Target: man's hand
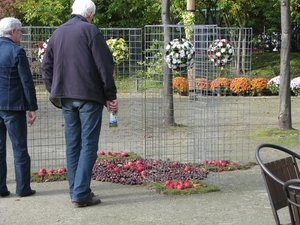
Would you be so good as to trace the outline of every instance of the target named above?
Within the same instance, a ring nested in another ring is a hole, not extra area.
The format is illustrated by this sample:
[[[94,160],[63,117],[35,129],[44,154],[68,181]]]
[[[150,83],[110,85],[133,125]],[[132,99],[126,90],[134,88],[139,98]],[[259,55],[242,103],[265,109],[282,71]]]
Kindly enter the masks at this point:
[[[35,122],[36,116],[36,112],[34,111],[29,111],[28,114],[27,122],[30,126],[31,125]]]
[[[118,101],[116,98],[115,100],[107,101],[106,102],[106,106],[109,112],[110,111],[114,111],[117,116],[118,112]]]

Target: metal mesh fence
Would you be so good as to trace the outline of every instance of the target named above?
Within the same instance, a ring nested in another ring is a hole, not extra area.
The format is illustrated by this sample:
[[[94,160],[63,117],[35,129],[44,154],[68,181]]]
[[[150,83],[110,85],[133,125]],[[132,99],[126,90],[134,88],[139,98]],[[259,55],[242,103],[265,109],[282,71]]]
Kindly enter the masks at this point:
[[[242,163],[249,162],[249,145],[248,147],[250,109],[249,98],[236,96],[233,92],[229,92],[220,97],[213,92],[198,85],[197,79],[202,78],[208,82],[221,75],[226,76],[231,79],[238,76],[251,77],[251,48],[252,28],[222,28],[215,26],[198,26],[192,26],[192,33],[191,40],[196,50],[194,66],[188,72],[180,71],[172,74],[171,79],[179,75],[188,77],[189,91],[186,97],[175,91],[166,95],[164,91],[164,74],[163,70],[164,60],[164,26],[146,26],[142,37],[142,29],[111,28],[100,29],[106,39],[123,37],[129,47],[129,60],[117,66],[115,73],[120,109],[118,121],[118,129],[111,130],[108,126],[108,112],[104,109],[102,128],[99,145],[99,150],[110,151],[132,151],[146,158],[150,158],[193,163],[200,163],[204,160],[223,159],[232,160]],[[26,49],[34,77],[37,91],[39,108],[37,112],[37,121],[29,130],[28,140],[29,148],[32,159],[32,169],[36,170],[41,167],[56,168],[65,165],[64,123],[61,110],[55,108],[48,100],[49,95],[45,89],[41,79],[40,63],[37,57],[38,44],[49,38],[55,27],[25,27],[26,32],[23,37],[22,46]],[[234,61],[221,70],[207,59],[207,50],[210,43],[217,38],[225,38],[230,40],[236,51]],[[185,26],[169,26],[172,41],[176,38],[185,38],[186,34]],[[166,127],[166,103],[170,107],[170,102],[166,101],[171,94],[173,107],[169,110],[174,116],[174,124]]]
[[[39,108],[37,112],[37,119],[34,125],[28,129],[28,144],[29,150],[32,160],[32,170],[36,170],[42,167],[51,168],[58,168],[66,165],[65,156],[64,122],[61,110],[54,107],[48,99],[49,95],[45,88],[41,77],[40,64],[37,53],[39,44],[50,38],[51,34],[55,31],[56,27],[24,27],[24,32],[21,45],[26,50],[28,58],[30,62],[36,88]],[[131,121],[131,115],[135,115],[136,118],[142,114],[139,108],[138,100],[132,105],[135,94],[130,92],[136,92],[136,71],[141,70],[138,62],[142,60],[142,34],[141,29],[113,28],[102,28],[101,31],[106,39],[122,37],[126,42],[129,48],[129,60],[115,67],[115,77],[117,88],[122,91],[117,96],[123,100],[120,100],[120,117],[118,123],[118,129],[112,130],[108,127],[109,117],[108,113],[104,108],[103,115],[103,124],[98,148],[107,151],[117,151],[122,150],[129,151],[136,148],[141,154],[143,148],[141,142],[142,139],[138,136],[131,133],[135,131]],[[139,130],[136,134],[142,134]]]
[[[185,26],[145,26],[145,44],[147,64],[144,71],[150,79],[146,81],[145,107],[146,147],[146,157],[190,163],[201,163],[205,160],[211,161],[224,159],[244,163],[249,162],[249,149],[248,142],[250,134],[249,130],[250,106],[249,98],[236,96],[233,92],[227,92],[221,97],[216,96],[216,93],[204,88],[199,87],[196,82],[199,78],[204,79],[207,83],[220,76],[232,79],[239,76],[251,78],[251,46],[252,30],[247,28],[222,28],[214,26],[193,26],[191,39],[196,51],[194,67],[187,71],[173,71],[172,79],[178,75],[188,78],[189,92],[186,96],[171,92],[173,104],[169,113],[174,115],[175,124],[171,127],[165,124],[165,108],[169,106],[170,99],[163,90],[165,81],[163,77],[163,65],[164,29],[168,29],[170,33],[170,40],[186,38]],[[235,49],[240,49],[235,54],[235,60],[224,68],[225,72],[208,60],[207,53],[209,44],[215,40],[224,38],[229,40]],[[237,66],[242,69],[236,71]]]
[[[37,170],[42,167],[57,169],[58,167],[66,165],[65,160],[64,124],[63,118],[60,110],[57,109],[48,101],[49,95],[45,88],[41,77],[40,66],[40,62],[38,58],[38,47],[40,42],[43,42],[50,38],[52,32],[57,28],[55,27],[24,27],[24,33],[22,37],[21,45],[26,50],[29,61],[31,65],[31,68],[35,83],[39,108],[37,112],[37,118],[33,126],[28,128],[28,147],[32,162],[32,170]]]

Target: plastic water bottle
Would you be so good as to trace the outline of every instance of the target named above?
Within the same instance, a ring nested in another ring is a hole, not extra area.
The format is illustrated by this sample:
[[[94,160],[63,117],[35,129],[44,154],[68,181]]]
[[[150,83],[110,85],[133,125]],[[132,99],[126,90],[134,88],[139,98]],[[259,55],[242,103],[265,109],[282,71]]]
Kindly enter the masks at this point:
[[[117,127],[118,127],[117,118],[117,117],[114,111],[110,111],[109,114],[109,126],[110,128]]]

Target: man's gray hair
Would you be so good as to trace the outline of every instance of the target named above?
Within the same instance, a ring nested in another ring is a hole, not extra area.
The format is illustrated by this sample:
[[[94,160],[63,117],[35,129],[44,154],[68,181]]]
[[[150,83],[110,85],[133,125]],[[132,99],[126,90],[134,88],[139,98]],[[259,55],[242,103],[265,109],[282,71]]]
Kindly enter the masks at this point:
[[[96,10],[96,7],[93,1],[89,0],[75,0],[72,6],[72,14],[77,14],[82,16],[86,18],[92,13],[94,14]]]
[[[13,30],[21,29],[19,28],[22,26],[21,22],[17,19],[12,17],[7,17],[0,20],[0,37],[11,37],[11,34]]]

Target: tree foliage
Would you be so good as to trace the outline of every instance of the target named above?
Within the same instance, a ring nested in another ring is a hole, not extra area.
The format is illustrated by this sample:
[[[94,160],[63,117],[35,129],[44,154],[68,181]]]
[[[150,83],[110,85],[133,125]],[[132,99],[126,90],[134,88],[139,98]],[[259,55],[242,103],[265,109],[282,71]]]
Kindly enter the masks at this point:
[[[243,27],[253,27],[254,36],[261,35],[265,35],[269,37],[275,33],[280,33],[281,28],[280,13],[280,0],[274,0],[265,1],[257,0],[204,0],[196,1],[195,24],[215,24],[228,27],[236,26]],[[93,23],[99,27],[111,27],[142,28],[146,25],[163,24],[160,13],[162,8],[161,1],[155,0],[133,0],[129,1],[125,0],[93,0],[97,8]],[[22,21],[23,25],[46,26],[58,26],[69,19],[71,12],[71,6],[74,0],[0,0],[0,18],[6,16],[13,16],[18,18]],[[182,24],[182,15],[186,10],[187,0],[172,0],[170,3],[170,24]],[[300,17],[300,5],[299,0],[290,0],[291,20],[299,31]]]
[[[161,2],[156,0],[134,0],[130,1],[124,0],[94,0],[96,7],[96,13],[93,20],[94,24],[100,27],[143,27],[148,24],[162,24],[161,15]],[[9,2],[13,4],[5,8],[10,8],[10,11],[19,12],[18,16],[22,21],[24,25],[43,26],[57,26],[64,22],[69,18],[71,11],[72,0],[1,0],[0,6],[5,5]],[[207,24],[211,22],[215,24],[216,4],[217,0],[205,0],[203,1],[196,1],[196,8],[200,10],[196,10],[196,24]],[[186,0],[173,0],[170,4],[170,24],[178,24],[182,18],[182,13],[186,11]],[[9,12],[4,15],[2,17],[10,15],[15,17],[16,13],[12,13],[6,10],[3,10]],[[204,11],[200,9],[208,9]]]
[[[251,12],[251,9],[261,1],[257,0],[251,0],[253,1],[245,0],[219,0],[218,6],[220,10],[222,18],[222,22],[223,22],[225,26],[229,27],[236,26],[241,27],[245,27],[248,25],[250,16],[249,12]]]
[[[125,0],[117,0],[119,1],[111,0],[94,0],[95,4],[97,8],[96,14],[93,22],[100,27],[142,27],[147,24],[157,24],[161,23],[160,16],[160,9],[161,7],[156,0],[146,0],[142,1],[138,0],[133,0],[129,1]]]
[[[11,16],[14,17],[19,17],[19,13],[18,13],[17,9],[16,9],[13,7],[17,0],[1,0],[0,3],[0,18]]]
[[[298,0],[292,0],[290,4],[291,4],[291,8],[290,6],[291,12],[291,20],[297,22],[297,24],[300,24],[300,1]]]
[[[31,25],[40,26],[44,25],[51,26],[55,26],[59,25],[67,20],[70,15],[71,9],[71,0],[20,0],[12,6],[20,11],[23,15],[23,21],[24,25]]]
[[[96,13],[94,17],[93,23],[100,27],[142,27],[146,24],[156,24],[161,23],[160,12],[161,7],[157,0],[143,0],[145,1],[135,0],[130,1],[124,0],[94,0],[96,7]],[[14,1],[12,7],[22,13],[22,16],[24,25],[29,25],[56,26],[61,24],[68,20],[71,13],[71,7],[73,3],[73,0],[19,0],[17,3],[16,0],[3,0],[6,1]]]

